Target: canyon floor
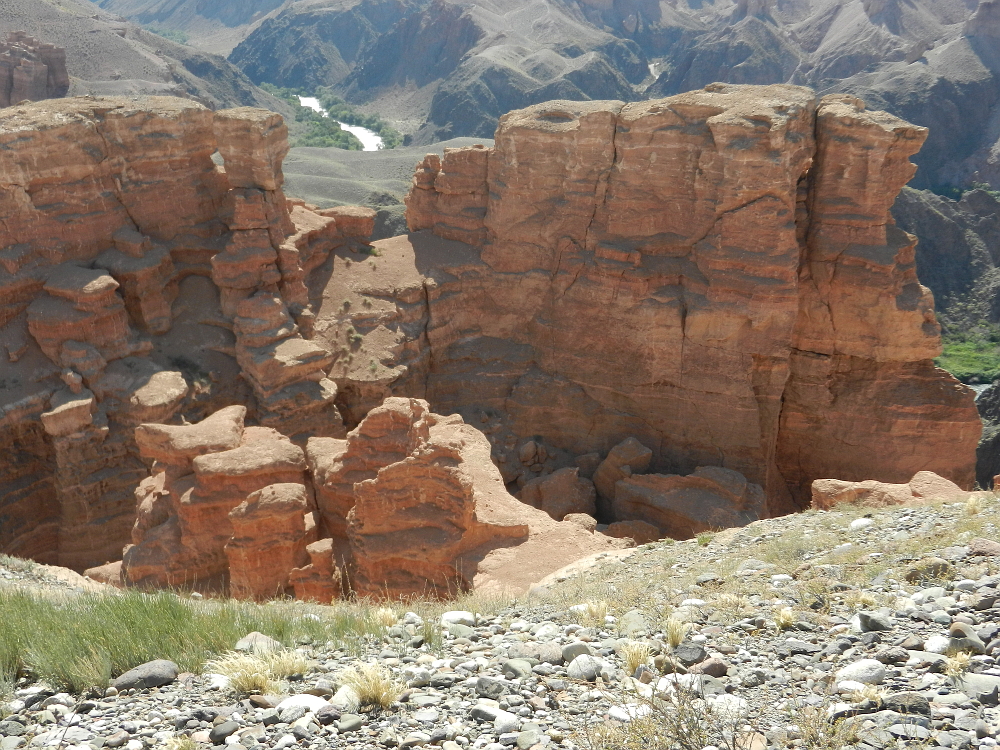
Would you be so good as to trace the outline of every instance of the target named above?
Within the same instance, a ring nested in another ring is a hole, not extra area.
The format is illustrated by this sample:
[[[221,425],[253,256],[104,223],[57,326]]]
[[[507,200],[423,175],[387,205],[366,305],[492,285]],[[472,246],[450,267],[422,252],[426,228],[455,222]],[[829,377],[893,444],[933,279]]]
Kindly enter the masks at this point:
[[[0,747],[128,748],[230,745],[248,748],[400,747],[487,748],[785,748],[994,747],[1000,726],[1000,668],[993,657],[1000,645],[999,504],[993,493],[978,493],[961,502],[890,508],[844,507],[768,520],[683,542],[657,542],[599,557],[588,567],[557,573],[522,599],[477,595],[450,601],[344,602],[331,607],[295,602],[243,603],[84,590],[86,579],[8,557],[0,559],[0,608],[6,615],[0,638],[0,669],[20,669],[1,704]],[[227,632],[230,640],[200,655],[169,632],[181,628],[180,610],[204,619],[200,637]],[[221,654],[255,628],[274,638],[243,638],[241,664]],[[89,616],[104,607],[119,614],[87,632]],[[138,643],[148,658],[175,660],[140,667]],[[134,663],[112,662],[131,647]],[[76,637],[76,655],[66,651]]]

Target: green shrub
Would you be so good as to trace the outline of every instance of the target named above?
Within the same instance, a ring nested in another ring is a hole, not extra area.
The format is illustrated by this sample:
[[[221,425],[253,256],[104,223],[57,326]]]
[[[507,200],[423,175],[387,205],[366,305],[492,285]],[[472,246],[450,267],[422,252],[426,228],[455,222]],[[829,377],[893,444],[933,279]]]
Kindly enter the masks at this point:
[[[186,33],[180,30],[172,29],[166,29],[149,26],[143,27],[150,32],[174,42],[181,44],[187,44],[189,37]]]

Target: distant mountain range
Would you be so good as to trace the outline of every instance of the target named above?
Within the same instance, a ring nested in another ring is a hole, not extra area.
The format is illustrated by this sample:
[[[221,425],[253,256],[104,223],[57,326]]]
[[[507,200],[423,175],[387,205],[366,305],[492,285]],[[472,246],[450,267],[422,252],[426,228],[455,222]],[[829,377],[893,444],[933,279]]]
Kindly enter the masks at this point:
[[[378,111],[419,144],[459,136],[490,137],[502,113],[548,99],[640,99],[670,95],[718,81],[741,83],[789,82],[812,86],[822,93],[848,92],[932,130],[930,140],[917,159],[922,169],[912,185],[939,189],[979,182],[1000,183],[1000,0],[479,0],[214,0],[97,0],[101,8],[147,26],[182,31],[194,47],[225,55],[254,82],[310,89],[328,85],[353,103]]]

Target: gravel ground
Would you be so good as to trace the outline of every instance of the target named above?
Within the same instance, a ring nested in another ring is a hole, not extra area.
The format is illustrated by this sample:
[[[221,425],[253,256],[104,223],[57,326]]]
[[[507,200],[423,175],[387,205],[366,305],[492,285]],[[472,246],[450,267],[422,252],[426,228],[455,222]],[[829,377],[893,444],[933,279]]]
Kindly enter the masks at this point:
[[[606,558],[585,572],[563,578],[506,607],[484,600],[481,612],[451,611],[428,625],[402,605],[388,618],[384,634],[360,645],[361,654],[336,650],[331,643],[302,643],[297,650],[309,668],[284,680],[278,695],[238,695],[218,674],[177,674],[170,664],[156,663],[118,680],[104,695],[73,696],[21,679],[0,723],[0,749],[65,746],[77,750],[237,744],[247,748],[401,748],[437,745],[445,750],[562,747],[729,747],[986,748],[995,746],[1000,718],[1000,613],[1000,545],[997,541],[998,504],[991,494],[964,503],[905,508],[810,512],[681,542],[644,545],[624,559]],[[359,663],[379,665],[378,672],[394,680],[393,701],[383,708],[362,705],[344,673]],[[29,574],[6,569],[0,559],[0,578]],[[264,640],[243,648],[268,648]]]

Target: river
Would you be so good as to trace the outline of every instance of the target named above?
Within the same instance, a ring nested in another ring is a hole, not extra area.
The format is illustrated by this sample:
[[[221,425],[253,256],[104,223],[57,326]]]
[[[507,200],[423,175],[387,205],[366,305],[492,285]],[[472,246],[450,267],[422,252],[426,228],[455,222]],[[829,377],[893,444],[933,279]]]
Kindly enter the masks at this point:
[[[377,151],[383,147],[383,142],[381,137],[374,131],[358,126],[351,125],[338,121],[342,129],[353,134],[362,142],[364,151]],[[318,99],[314,97],[306,97],[298,96],[299,100],[302,106],[307,107],[325,116],[329,115],[321,105]]]

